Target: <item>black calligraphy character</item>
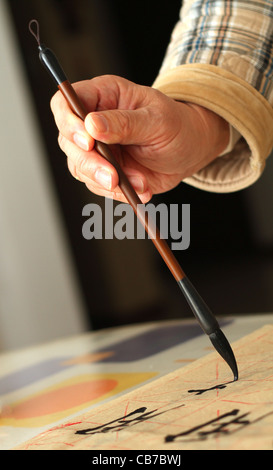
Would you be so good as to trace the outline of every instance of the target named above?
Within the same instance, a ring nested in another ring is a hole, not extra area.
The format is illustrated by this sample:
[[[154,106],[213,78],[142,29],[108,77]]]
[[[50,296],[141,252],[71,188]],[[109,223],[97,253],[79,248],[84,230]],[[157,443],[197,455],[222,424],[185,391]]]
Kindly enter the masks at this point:
[[[196,395],[200,395],[209,391],[213,390],[222,389],[226,388],[227,384],[220,384],[207,389],[188,390],[188,393],[196,393]]]
[[[148,408],[144,407],[135,410],[124,417],[124,416],[99,426],[92,428],[81,430],[76,431],[76,434],[92,435],[98,433],[106,433],[112,431],[118,430],[119,431],[126,427],[135,425],[146,420],[148,418],[150,419],[165,413],[172,410],[173,410],[181,407],[185,405],[180,405],[176,407],[168,410],[162,411],[157,413],[157,409],[151,411],[145,412]],[[127,419],[132,417],[132,419]]]
[[[227,434],[231,432],[230,426],[234,424],[244,426],[250,424],[250,421],[244,418],[251,413],[246,413],[242,415],[228,421],[222,421],[226,418],[236,416],[241,410],[236,409],[232,411],[224,414],[212,420],[190,429],[184,432],[180,433],[176,435],[167,435],[165,438],[165,442],[172,442],[177,439],[186,436],[192,435],[199,440],[205,440],[208,436],[221,433],[223,434]],[[201,431],[201,429],[207,428],[208,426],[208,430]]]

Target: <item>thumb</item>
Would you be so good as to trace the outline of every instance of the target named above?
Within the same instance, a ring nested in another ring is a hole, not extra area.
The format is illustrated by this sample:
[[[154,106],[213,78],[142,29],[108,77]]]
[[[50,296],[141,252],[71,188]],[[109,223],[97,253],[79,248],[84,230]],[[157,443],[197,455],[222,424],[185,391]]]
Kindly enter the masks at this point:
[[[135,110],[110,110],[98,112],[95,112],[88,114],[85,120],[85,126],[87,131],[94,139],[110,144],[117,144],[117,143],[125,145],[136,144],[143,144],[148,137],[148,130],[150,121],[146,107]]]

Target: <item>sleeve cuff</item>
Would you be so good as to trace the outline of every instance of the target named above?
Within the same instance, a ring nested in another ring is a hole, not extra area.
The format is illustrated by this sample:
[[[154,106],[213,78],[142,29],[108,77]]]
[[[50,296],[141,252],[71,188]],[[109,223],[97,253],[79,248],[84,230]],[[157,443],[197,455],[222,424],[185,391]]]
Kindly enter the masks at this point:
[[[228,144],[224,151],[218,156],[220,157],[229,153],[233,150],[236,144],[242,136],[241,135],[234,127],[229,124],[229,130],[230,136]]]
[[[201,189],[214,192],[231,192],[243,189],[254,183],[260,176],[264,170],[266,159],[273,148],[273,109],[264,97],[254,88],[242,79],[230,72],[217,66],[206,64],[185,64],[174,68],[160,75],[152,86],[170,97],[177,100],[191,102],[207,108],[221,116],[231,125],[232,131],[230,145],[222,154],[206,167],[190,177],[185,179],[184,182]]]

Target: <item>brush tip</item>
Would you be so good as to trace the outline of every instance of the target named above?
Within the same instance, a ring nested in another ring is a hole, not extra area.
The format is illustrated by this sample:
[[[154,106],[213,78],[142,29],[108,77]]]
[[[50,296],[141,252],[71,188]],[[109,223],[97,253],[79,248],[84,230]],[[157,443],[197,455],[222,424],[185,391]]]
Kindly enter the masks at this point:
[[[239,376],[238,373],[238,369],[235,357],[231,347],[228,341],[223,333],[220,329],[217,329],[217,330],[209,335],[209,337],[214,347],[227,363],[231,369],[233,373],[234,379],[234,381],[237,381]]]

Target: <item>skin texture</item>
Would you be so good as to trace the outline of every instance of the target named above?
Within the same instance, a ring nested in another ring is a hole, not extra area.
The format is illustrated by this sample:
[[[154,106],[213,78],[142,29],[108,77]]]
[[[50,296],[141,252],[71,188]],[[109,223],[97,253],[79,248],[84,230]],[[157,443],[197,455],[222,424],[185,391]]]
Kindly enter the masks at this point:
[[[118,176],[115,170],[94,148],[94,141],[98,140],[110,145],[117,159],[143,203],[149,202],[153,194],[163,193],[175,187],[185,178],[190,176],[210,163],[226,148],[229,138],[229,128],[227,122],[214,113],[200,106],[184,102],[177,102],[152,88],[139,85],[117,76],[107,75],[73,84],[73,86],[89,113],[84,122],[73,114],[61,93],[57,92],[51,100],[51,107],[59,132],[59,145],[66,155],[69,170],[74,177],[86,184],[87,188],[95,194],[126,202],[118,186]]]

